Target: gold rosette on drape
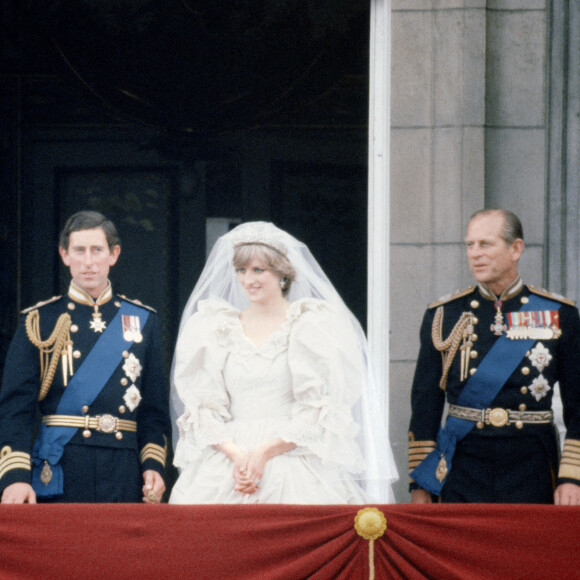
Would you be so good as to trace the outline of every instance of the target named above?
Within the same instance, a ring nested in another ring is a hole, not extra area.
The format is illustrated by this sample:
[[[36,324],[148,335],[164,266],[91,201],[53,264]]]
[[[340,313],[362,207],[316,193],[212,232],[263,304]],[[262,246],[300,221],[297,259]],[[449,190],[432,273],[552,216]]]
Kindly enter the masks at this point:
[[[382,536],[387,528],[387,522],[383,513],[375,507],[368,507],[359,511],[354,520],[354,526],[358,534],[365,539],[369,541],[369,580],[374,580],[375,576],[374,561],[374,541]]]

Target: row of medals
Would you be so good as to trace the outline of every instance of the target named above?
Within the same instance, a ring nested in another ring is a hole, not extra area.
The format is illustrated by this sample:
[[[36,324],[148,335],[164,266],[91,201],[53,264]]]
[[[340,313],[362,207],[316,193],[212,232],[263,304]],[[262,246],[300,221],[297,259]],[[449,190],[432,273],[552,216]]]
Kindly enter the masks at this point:
[[[493,324],[491,324],[490,329],[496,336],[500,336],[505,332],[507,338],[514,340],[543,340],[558,339],[562,332],[561,329],[554,324],[550,327],[521,325],[509,327],[505,324],[504,317],[498,300],[495,305],[496,311]],[[476,318],[472,313],[471,321],[465,329],[463,343],[461,347],[460,364],[460,372],[461,380],[467,380],[469,373],[469,361],[473,344],[473,340],[477,338],[474,332],[474,325]],[[474,309],[479,305],[475,300],[471,305]]]
[[[496,336],[501,336],[505,331],[507,338],[514,340],[524,340],[528,339],[535,340],[548,340],[560,338],[562,332],[560,328],[555,324],[548,326],[520,325],[515,325],[508,328],[504,321],[504,317],[499,305],[496,305],[496,312],[493,323],[490,328]]]
[[[140,331],[140,324],[139,317],[135,316],[127,316],[123,315],[123,336],[125,341],[138,343],[142,342],[143,337]],[[93,319],[90,323],[90,328],[95,332],[102,333],[106,328],[106,323],[102,318],[102,314],[98,309],[98,305],[94,305],[94,312],[91,314]]]

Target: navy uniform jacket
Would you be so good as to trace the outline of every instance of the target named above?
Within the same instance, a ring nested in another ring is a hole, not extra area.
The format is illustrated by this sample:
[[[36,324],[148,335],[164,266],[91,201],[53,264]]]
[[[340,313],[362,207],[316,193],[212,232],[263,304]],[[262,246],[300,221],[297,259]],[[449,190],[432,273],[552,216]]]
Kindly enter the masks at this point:
[[[31,482],[31,453],[38,426],[38,410],[42,416],[54,414],[65,388],[61,361],[57,365],[52,384],[44,400],[37,402],[40,386],[40,350],[30,340],[25,328],[25,320],[31,311],[38,310],[41,340],[49,339],[61,314],[68,313],[72,320],[70,331],[71,347],[74,370],[78,369],[101,335],[90,328],[94,306],[80,303],[67,296],[52,299],[25,311],[8,351],[0,398],[0,494],[7,485],[17,482]],[[149,314],[146,324],[141,329],[142,341],[133,343],[120,359],[118,366],[88,409],[79,410],[78,415],[92,417],[108,414],[120,419],[137,422],[137,432],[106,433],[92,429],[90,435],[80,427],[68,445],[135,450],[140,455],[141,471],[155,470],[164,477],[168,435],[170,431],[167,390],[162,360],[160,335],[156,313],[147,307],[134,303],[142,311]],[[99,306],[102,319],[107,325],[114,318],[125,298],[111,294],[111,299]],[[124,366],[130,355],[136,358],[142,368],[137,375],[129,376]],[[143,483],[142,479],[135,484],[140,488]]]
[[[508,295],[501,308],[506,322],[508,313],[518,311],[532,292],[561,303],[557,316],[561,333],[558,338],[536,341],[489,406],[519,411],[542,411],[551,409],[555,382],[559,382],[567,432],[558,475],[558,484],[566,482],[580,484],[580,321],[578,311],[570,301],[520,283],[515,285],[515,294]],[[480,286],[474,286],[432,304],[425,313],[420,333],[421,345],[412,388],[412,414],[409,431],[409,473],[434,449],[444,410],[445,399],[452,404],[456,403],[466,381],[461,379],[459,351],[453,359],[444,389],[439,385],[443,370],[442,353],[435,348],[432,333],[433,321],[438,308],[443,307],[442,337],[445,341],[463,312],[472,312],[475,317],[474,331],[476,336],[469,359],[469,374],[472,374],[498,338],[491,329],[496,312],[493,299]],[[470,433],[482,437],[503,437],[535,434],[546,449],[555,447],[555,430],[552,424],[526,424],[518,428],[514,425],[474,427]],[[533,363],[534,355],[543,346],[551,357],[547,366],[540,371]],[[416,483],[411,482],[411,489],[417,489]]]

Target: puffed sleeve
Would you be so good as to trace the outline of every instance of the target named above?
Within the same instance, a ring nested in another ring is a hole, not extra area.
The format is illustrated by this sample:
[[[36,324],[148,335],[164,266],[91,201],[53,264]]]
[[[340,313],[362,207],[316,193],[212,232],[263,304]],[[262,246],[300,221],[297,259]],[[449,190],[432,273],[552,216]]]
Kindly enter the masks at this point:
[[[282,434],[282,438],[297,444],[299,450],[314,453],[326,464],[338,465],[356,473],[364,469],[364,460],[355,439],[359,429],[353,418],[352,409],[360,397],[365,377],[363,358],[353,327],[348,319],[325,303],[317,300],[307,299],[294,304],[297,317],[292,327],[289,338],[288,357],[295,400],[291,422],[287,432]]]
[[[222,372],[227,352],[220,346],[221,338],[236,320],[238,313],[224,301],[210,300],[200,303],[199,310],[189,319],[178,340],[176,347],[173,379],[176,392],[185,409],[177,421],[179,438],[175,451],[174,464],[181,469],[197,459],[202,450],[208,446],[221,443],[229,439],[225,424],[231,417],[229,411],[229,398],[225,386]]]

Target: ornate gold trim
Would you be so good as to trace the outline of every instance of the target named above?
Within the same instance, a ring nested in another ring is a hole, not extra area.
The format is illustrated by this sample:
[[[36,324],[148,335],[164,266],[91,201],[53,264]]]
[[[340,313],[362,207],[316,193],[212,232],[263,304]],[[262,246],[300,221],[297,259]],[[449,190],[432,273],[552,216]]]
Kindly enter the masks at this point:
[[[514,424],[518,423],[527,424],[533,423],[538,424],[544,424],[553,422],[553,411],[549,410],[543,411],[516,411],[508,409],[496,408],[477,409],[451,404],[448,412],[451,417],[469,421],[478,422],[496,427],[502,427],[509,424]]]
[[[580,440],[565,439],[563,449],[558,476],[560,478],[568,478],[578,480],[580,481]]]
[[[448,303],[454,300],[465,296],[473,292],[477,285],[473,285],[463,290],[459,290],[454,293],[444,296],[440,298],[428,305],[429,309],[437,307]]]
[[[408,468],[409,472],[416,468],[436,447],[436,441],[409,441],[408,458]]]
[[[354,520],[354,526],[358,534],[366,540],[369,540],[369,580],[374,580],[375,576],[374,553],[374,541],[383,536],[387,528],[387,521],[383,513],[375,507],[368,507],[359,511]]]
[[[432,325],[432,330],[431,334],[434,347],[442,354],[443,370],[439,385],[441,389],[445,391],[448,374],[458,350],[461,350],[460,361],[460,380],[464,381],[468,378],[469,374],[470,351],[473,344],[472,338],[474,334],[474,314],[471,312],[463,312],[446,339],[442,339],[444,310],[443,306],[439,306],[435,313]]]
[[[500,300],[505,301],[510,299],[518,295],[523,289],[524,284],[519,276],[503,290],[499,298]],[[480,293],[485,299],[494,301],[497,300],[497,296],[483,283],[479,283],[478,286]]]
[[[86,416],[52,415],[45,415],[42,419],[42,423],[48,426],[56,426],[73,427],[96,430],[105,433],[115,433],[118,431],[137,432],[137,422],[129,420],[123,420],[108,414],[105,414],[92,417]]]
[[[25,329],[30,342],[39,349],[40,363],[40,373],[41,385],[37,400],[42,401],[46,396],[53,382],[59,359],[62,359],[63,382],[66,387],[68,377],[73,375],[73,363],[72,348],[73,344],[70,337],[70,329],[73,323],[70,316],[67,312],[60,315],[50,336],[44,341],[40,335],[40,313],[36,308],[28,314],[25,320]]]
[[[20,314],[27,314],[34,310],[58,300],[63,296],[59,295],[58,296],[54,296],[49,299],[42,301],[39,302],[34,305],[22,310],[21,310]]]
[[[72,280],[69,286],[68,297],[80,304],[91,306],[100,306],[110,301],[113,296],[111,283],[109,281],[106,287],[96,299],[93,299],[90,295],[75,284],[74,280]]]
[[[140,300],[136,299],[130,299],[128,298],[124,295],[118,294],[118,297],[130,303],[148,310],[152,312],[157,313],[156,309],[150,306],[143,304]]]
[[[576,302],[572,300],[568,299],[563,296],[548,291],[544,289],[539,289],[531,285],[527,285],[529,291],[540,296],[560,302],[571,306],[575,306]]]
[[[432,447],[434,448],[436,444],[435,441],[431,440],[417,441],[413,440],[409,442],[409,448],[426,447]]]
[[[146,460],[151,459],[155,460],[165,466],[167,453],[165,448],[155,444],[149,443],[141,450],[140,459],[143,464]]]
[[[29,454],[24,452],[12,451],[11,447],[5,446],[0,453],[0,480],[7,472],[17,469],[23,469],[29,471],[31,470],[31,459]]]

